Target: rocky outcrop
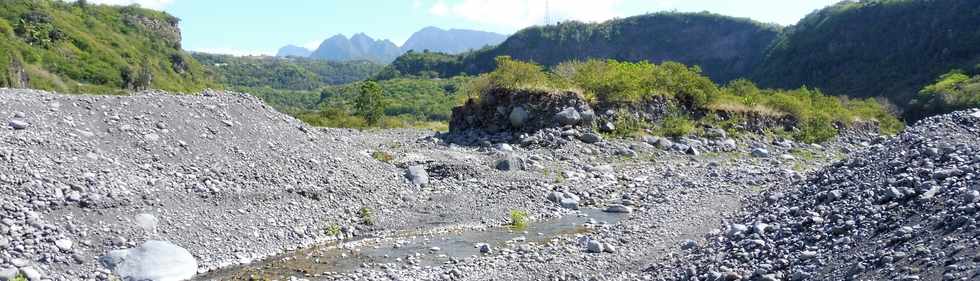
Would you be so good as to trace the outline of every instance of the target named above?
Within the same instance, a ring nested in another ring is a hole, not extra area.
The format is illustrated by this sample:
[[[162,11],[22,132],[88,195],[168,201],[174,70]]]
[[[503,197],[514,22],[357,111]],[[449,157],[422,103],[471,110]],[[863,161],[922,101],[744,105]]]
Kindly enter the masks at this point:
[[[138,27],[144,29],[157,35],[157,37],[167,42],[171,46],[176,49],[181,49],[181,43],[182,37],[178,25],[179,21],[176,17],[171,17],[164,19],[153,18],[141,14],[133,13],[125,13],[122,18],[124,23],[128,25]]]
[[[595,113],[579,93],[567,91],[550,91],[495,89],[482,96],[480,100],[471,99],[462,106],[453,109],[452,118],[450,122],[450,133],[455,133],[471,130],[479,130],[489,133],[531,133],[548,128],[571,127],[583,125],[590,126],[594,120]]]

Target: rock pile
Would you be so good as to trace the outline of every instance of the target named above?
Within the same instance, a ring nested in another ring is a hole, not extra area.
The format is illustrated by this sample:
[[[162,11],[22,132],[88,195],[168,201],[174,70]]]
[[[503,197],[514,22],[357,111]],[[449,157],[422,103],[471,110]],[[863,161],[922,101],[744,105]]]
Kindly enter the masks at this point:
[[[62,95],[30,90],[0,89],[0,191],[0,281],[12,272],[37,280],[106,280],[111,272],[97,260],[113,250],[147,247],[146,239],[167,241],[185,248],[200,260],[186,272],[204,271],[257,259],[323,239],[328,225],[353,226],[361,224],[351,213],[368,203],[391,204],[404,201],[397,194],[410,189],[402,170],[358,153],[363,149],[352,142],[349,133],[334,132],[329,134],[275,111],[254,97],[235,93],[208,92],[201,95],[177,95],[147,92],[131,96],[102,96]],[[416,171],[415,184],[425,185],[424,171]]]
[[[681,257],[652,266],[648,272],[661,279],[681,280],[975,280],[980,277],[977,254],[980,244],[977,220],[980,208],[980,110],[939,116],[924,120],[888,142],[875,145],[812,175],[807,180],[785,190],[772,191],[750,207],[745,214],[711,234],[702,248],[685,242]]]
[[[450,125],[450,133],[457,136],[456,142],[469,145],[478,144],[482,140],[489,139],[493,142],[509,142],[526,133],[534,133],[543,129],[582,126],[589,127],[595,120],[595,114],[579,93],[571,92],[552,92],[529,90],[518,91],[503,89],[495,89],[481,97],[479,101],[470,99],[465,105],[453,109]]]

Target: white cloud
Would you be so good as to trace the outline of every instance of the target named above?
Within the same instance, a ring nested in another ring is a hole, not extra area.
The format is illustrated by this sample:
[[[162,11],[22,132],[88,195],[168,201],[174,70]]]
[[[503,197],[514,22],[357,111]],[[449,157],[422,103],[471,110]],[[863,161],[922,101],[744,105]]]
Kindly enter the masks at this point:
[[[89,3],[98,4],[121,5],[126,5],[137,4],[144,8],[154,9],[161,10],[168,5],[172,3],[175,0],[89,0]]]
[[[446,5],[443,1],[439,1],[433,5],[429,10],[429,13],[433,15],[440,16],[445,16],[449,13],[450,9],[448,5]]]
[[[588,22],[596,22],[622,16],[621,12],[616,9],[624,0],[487,0],[462,0],[448,5],[441,1],[434,4],[429,10],[430,14],[437,16],[451,16],[474,22],[512,28],[521,28],[545,23],[546,18],[550,18],[552,22],[562,20],[576,20]]]

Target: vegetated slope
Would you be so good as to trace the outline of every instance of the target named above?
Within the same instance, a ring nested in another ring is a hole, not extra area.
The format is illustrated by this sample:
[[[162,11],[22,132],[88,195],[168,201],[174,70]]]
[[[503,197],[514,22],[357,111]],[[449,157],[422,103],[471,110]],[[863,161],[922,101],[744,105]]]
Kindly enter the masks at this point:
[[[459,59],[455,66],[438,68],[442,77],[452,76],[460,73],[477,74],[493,70],[495,57],[505,55],[521,60],[533,61],[549,67],[570,60],[582,60],[592,58],[605,58],[629,61],[641,61],[646,60],[657,63],[670,60],[701,67],[708,76],[717,81],[726,81],[745,76],[750,73],[761,59],[766,49],[779,32],[780,28],[748,20],[707,13],[657,13],[608,21],[604,23],[594,24],[575,22],[566,22],[553,25],[527,28],[515,34],[498,46],[464,54]],[[411,75],[430,69],[394,69],[402,74]],[[404,63],[400,65],[421,65]]]
[[[910,109],[911,113],[918,114],[914,117],[924,117],[932,115],[948,113],[954,111],[980,107],[980,75],[971,76],[967,73],[960,70],[954,70],[937,78],[935,83],[925,87],[916,95],[911,104]]]
[[[292,115],[317,126],[338,127],[368,127],[365,121],[353,115],[355,100],[358,96],[361,81],[373,76],[383,66],[367,61],[355,61],[341,62],[291,57],[287,58],[269,57],[240,57],[201,53],[193,53],[194,57],[216,74],[217,79],[225,88],[254,95],[278,110]],[[449,118],[451,108],[459,102],[458,89],[469,79],[464,76],[451,79],[430,80],[426,79],[394,79],[381,82],[385,118],[379,127],[405,127],[418,126],[441,128]]]
[[[971,0],[868,0],[864,1],[845,1],[810,14],[796,25],[780,29],[745,20],[703,13],[695,14],[661,13],[615,20],[600,24],[564,23],[552,26],[527,28],[498,46],[456,56],[436,53],[410,53],[398,58],[379,78],[406,76],[431,77],[446,77],[463,73],[474,74],[492,71],[494,57],[504,55],[552,66],[567,60],[590,58],[610,58],[627,61],[649,60],[655,62],[669,60],[700,66],[707,75],[719,84],[738,77],[748,78],[767,88],[784,88],[813,87],[835,95],[855,97],[884,97],[906,111],[906,119],[916,120],[931,114],[909,104],[920,90],[942,74],[954,69],[976,71],[980,58],[980,36],[975,27],[980,25],[980,2]]]
[[[374,126],[383,128],[416,127],[444,130],[450,116],[452,107],[458,105],[464,97],[462,89],[470,79],[466,77],[456,77],[452,79],[394,79],[377,82],[382,92],[382,110],[385,116],[379,124],[369,124],[360,116],[356,115],[356,101],[360,94],[361,83],[324,87],[320,92],[297,95],[265,95],[259,96],[271,104],[287,105],[283,108],[298,118],[314,126],[361,128]]]
[[[193,57],[198,60],[215,73],[218,81],[225,85],[233,87],[268,87],[276,89],[303,90],[314,90],[327,85],[338,85],[363,80],[373,75],[382,69],[381,65],[367,61],[355,61],[341,62],[307,59],[293,57],[289,58],[282,58],[262,56],[246,57],[200,53],[192,53]]]
[[[824,142],[837,136],[842,128],[871,123],[877,124],[882,133],[895,134],[905,126],[874,99],[849,99],[832,96],[804,87],[796,90],[760,89],[749,81],[740,79],[723,86],[718,86],[696,68],[673,62],[654,64],[647,62],[621,62],[613,60],[593,60],[563,63],[548,71],[536,64],[499,57],[496,70],[473,79],[463,87],[463,97],[471,97],[463,106],[453,110],[452,131],[468,134],[471,128],[493,133],[501,131],[521,132],[525,120],[542,121],[542,114],[555,116],[557,127],[575,124],[580,120],[595,120],[583,122],[585,128],[596,126],[602,132],[619,137],[640,136],[649,133],[678,138],[697,133],[699,128],[738,134],[746,132],[772,133],[806,143]],[[553,98],[569,96],[562,91],[572,91],[577,98]],[[544,98],[531,97],[527,95],[552,96]],[[540,110],[551,105],[559,108]],[[464,144],[475,139],[464,138]],[[536,124],[530,128],[543,127]]]
[[[972,110],[927,118],[886,143],[869,148],[818,172],[787,190],[774,190],[761,197],[759,204],[751,204],[747,213],[735,219],[719,233],[709,235],[707,244],[701,247],[691,242],[682,246],[686,249],[681,260],[653,267],[650,273],[669,280],[970,280],[977,278],[977,212],[980,200],[978,173],[980,169],[980,144],[976,140],[980,135],[980,111]]]
[[[33,1],[25,0],[0,1],[0,87],[32,88],[70,92],[112,93],[122,90],[138,90],[151,88],[185,92],[200,90],[210,85],[209,77],[198,63],[180,48],[181,35],[178,26],[178,19],[165,13],[130,6],[124,7],[46,0]]]
[[[921,0],[876,0],[856,2],[846,1],[808,15],[796,25],[786,29],[766,55],[765,59],[752,76],[761,86],[790,88],[805,85],[819,88],[828,92],[856,97],[886,97],[904,108],[919,90],[940,75],[954,68],[973,69],[980,60],[980,34],[975,27],[980,26],[980,1],[964,0],[925,1]]]
[[[403,52],[413,51],[423,51],[428,50],[434,52],[440,52],[454,54],[481,48],[491,45],[497,45],[507,39],[507,36],[500,34],[475,30],[455,29],[444,30],[436,27],[426,27],[412,35],[401,48]]]

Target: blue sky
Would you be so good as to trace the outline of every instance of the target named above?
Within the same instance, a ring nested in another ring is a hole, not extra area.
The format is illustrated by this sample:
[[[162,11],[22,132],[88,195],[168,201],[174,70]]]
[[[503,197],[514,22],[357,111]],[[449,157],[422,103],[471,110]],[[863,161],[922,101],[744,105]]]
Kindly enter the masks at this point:
[[[124,4],[137,3],[144,7],[166,11],[180,18],[185,50],[235,54],[274,54],[278,48],[287,44],[314,47],[322,40],[338,33],[348,35],[363,32],[375,38],[389,39],[400,45],[414,32],[426,26],[473,29],[509,34],[527,26],[544,23],[546,2],[550,8],[550,18],[557,20],[571,19],[592,22],[659,11],[707,11],[785,25],[792,24],[812,11],[832,4],[838,0],[287,0],[265,1],[221,0],[89,0],[93,3]]]

